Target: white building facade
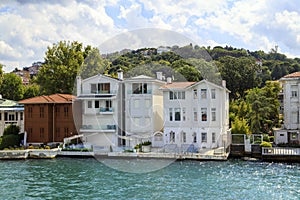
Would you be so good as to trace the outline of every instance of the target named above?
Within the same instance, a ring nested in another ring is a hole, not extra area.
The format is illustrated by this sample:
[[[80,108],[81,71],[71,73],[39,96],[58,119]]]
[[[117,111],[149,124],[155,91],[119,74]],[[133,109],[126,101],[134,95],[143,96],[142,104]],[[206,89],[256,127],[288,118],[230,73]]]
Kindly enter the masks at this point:
[[[224,146],[224,142],[227,142],[227,134],[229,130],[229,92],[225,86],[225,81],[223,87],[204,80],[201,81],[196,83],[192,82],[176,82],[167,84],[161,88],[163,91],[165,117],[163,141],[167,145],[172,145],[185,151],[194,151],[203,148],[208,148],[210,149]]]
[[[124,80],[125,86],[125,125],[126,135],[128,139],[127,144],[129,146],[133,146],[139,143],[146,141],[151,141],[154,133],[162,131],[163,127],[163,121],[164,116],[163,107],[163,92],[158,89],[167,83],[159,79],[162,76],[158,76],[158,79],[142,75],[131,78]]]
[[[11,124],[15,125],[19,127],[21,133],[24,132],[24,106],[16,102],[11,100],[3,99],[1,95],[0,96],[0,136],[2,136],[5,128],[9,126]]]
[[[284,125],[283,129],[277,130],[275,132],[275,143],[278,144],[284,143],[299,144],[300,142],[300,122],[299,118],[300,114],[300,72],[296,72],[285,76],[280,79],[283,89],[283,102]]]
[[[104,147],[111,146],[113,147],[123,145],[121,140],[119,136],[121,136],[124,128],[122,118],[123,109],[122,84],[121,85],[122,80],[117,79],[104,75],[99,74],[88,78],[83,80],[77,77],[77,101],[80,101],[81,111],[81,117],[80,122],[79,133],[83,135],[85,142],[93,144],[95,146],[100,146]]]

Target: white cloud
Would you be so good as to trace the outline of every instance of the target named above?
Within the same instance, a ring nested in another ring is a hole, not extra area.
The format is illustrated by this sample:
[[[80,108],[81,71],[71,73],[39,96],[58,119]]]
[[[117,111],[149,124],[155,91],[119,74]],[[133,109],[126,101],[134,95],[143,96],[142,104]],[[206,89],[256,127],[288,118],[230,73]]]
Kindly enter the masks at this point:
[[[68,1],[44,1],[40,2],[28,1],[23,2],[11,1],[0,2],[0,63],[7,65],[19,62],[20,66],[10,66],[13,68],[31,64],[36,61],[43,60],[44,54],[48,46],[63,40],[76,40],[86,45],[98,46],[104,42],[121,33],[142,28],[156,28],[169,30],[177,32],[197,42],[199,46],[208,45],[212,46],[226,44],[241,48],[248,48],[252,50],[262,50],[266,51],[278,44],[281,51],[289,55],[300,55],[300,11],[295,0],[256,0],[252,1],[244,0],[235,1],[231,0],[197,1],[199,0],[181,1],[167,0],[163,1],[157,0],[121,1],[114,0],[92,1],[82,1],[70,0]],[[114,6],[118,15],[115,19],[112,13],[106,13],[105,6]],[[143,43],[133,39],[133,43]],[[144,15],[146,11],[149,15]]]

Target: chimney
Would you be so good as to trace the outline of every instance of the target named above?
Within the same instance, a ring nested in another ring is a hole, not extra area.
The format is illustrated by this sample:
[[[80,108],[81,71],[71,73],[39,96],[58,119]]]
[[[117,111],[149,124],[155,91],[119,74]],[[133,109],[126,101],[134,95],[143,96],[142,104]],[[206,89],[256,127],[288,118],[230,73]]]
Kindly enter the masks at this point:
[[[156,72],[156,75],[158,80],[162,80],[163,77],[162,72]]]
[[[222,85],[225,89],[226,87],[226,80],[222,80]]]
[[[78,96],[80,96],[81,92],[81,78],[82,77],[78,76],[76,78],[77,83],[76,81],[77,87],[77,91],[76,89],[77,95]]]
[[[120,80],[123,80],[123,71],[120,67],[117,72],[118,76],[119,81]]]
[[[172,82],[172,77],[167,77],[167,84],[171,84]]]

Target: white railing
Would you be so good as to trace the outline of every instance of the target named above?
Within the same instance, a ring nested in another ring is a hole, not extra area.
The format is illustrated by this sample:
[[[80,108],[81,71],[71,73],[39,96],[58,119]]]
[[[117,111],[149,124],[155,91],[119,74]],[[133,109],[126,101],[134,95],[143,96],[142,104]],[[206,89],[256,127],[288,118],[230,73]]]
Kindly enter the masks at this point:
[[[296,148],[282,147],[262,147],[262,155],[299,155],[300,157],[300,148]]]

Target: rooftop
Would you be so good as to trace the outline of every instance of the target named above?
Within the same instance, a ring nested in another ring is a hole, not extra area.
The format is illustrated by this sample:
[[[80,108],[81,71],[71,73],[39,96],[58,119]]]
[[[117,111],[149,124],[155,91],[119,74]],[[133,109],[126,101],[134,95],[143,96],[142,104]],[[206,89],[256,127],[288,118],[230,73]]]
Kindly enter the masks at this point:
[[[300,72],[296,72],[289,74],[283,77],[284,78],[300,78]]]
[[[70,94],[52,94],[47,96],[45,95],[31,98],[19,101],[20,104],[31,104],[48,103],[72,103],[72,99],[73,101],[76,97]]]
[[[172,82],[174,83],[170,83],[165,85],[160,88],[162,89],[180,89],[188,87],[196,83],[197,82]]]

